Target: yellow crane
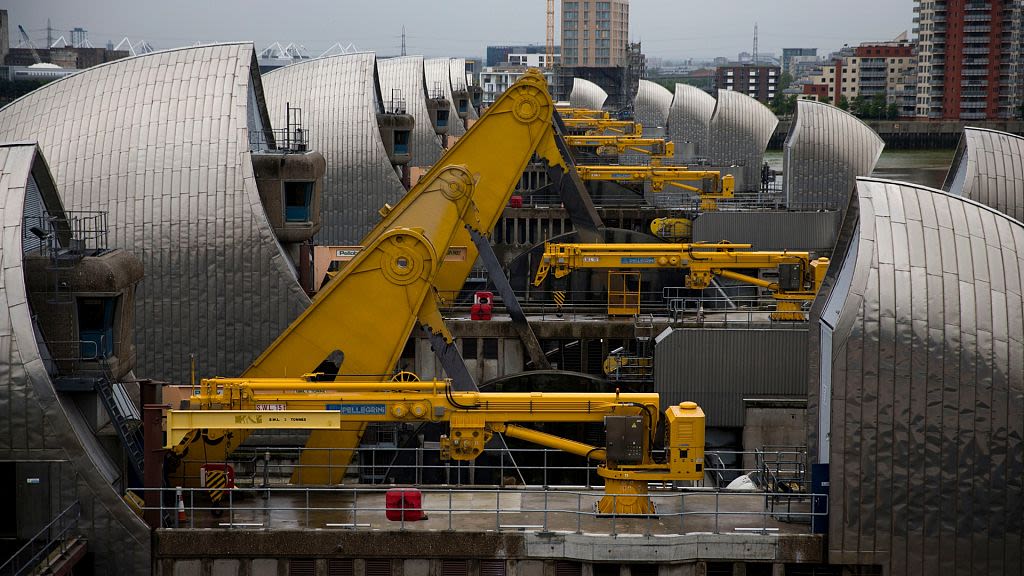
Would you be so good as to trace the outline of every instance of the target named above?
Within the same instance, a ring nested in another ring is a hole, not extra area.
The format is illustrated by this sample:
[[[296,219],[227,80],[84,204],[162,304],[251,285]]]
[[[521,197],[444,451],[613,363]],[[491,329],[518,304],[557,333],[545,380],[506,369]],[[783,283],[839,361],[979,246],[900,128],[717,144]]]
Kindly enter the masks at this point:
[[[563,120],[568,119],[585,119],[606,120],[610,120],[610,113],[605,111],[584,108],[558,107],[557,111]]]
[[[614,120],[606,118],[591,118],[583,117],[577,118],[562,118],[562,121],[568,130],[579,132],[583,132],[588,135],[613,134],[620,134],[637,136],[641,136],[643,132],[642,125],[633,121],[619,120]]]
[[[673,143],[662,138],[645,138],[641,136],[611,135],[568,135],[563,137],[568,146],[577,148],[584,147],[595,148],[598,155],[612,155],[630,152],[649,155],[654,163],[665,159],[674,157],[675,149]]]
[[[669,244],[565,244],[547,243],[534,279],[534,285],[540,286],[550,273],[559,279],[578,269],[675,269],[686,270],[685,284],[687,288],[698,289],[707,288],[715,277],[726,278],[767,289],[776,302],[776,310],[771,316],[772,320],[800,321],[806,319],[801,305],[813,300],[825,276],[829,260],[825,258],[812,259],[808,252],[784,251],[753,251],[750,244],[722,243]],[[772,282],[738,270],[777,269],[778,281]]]
[[[717,200],[734,197],[735,184],[733,175],[722,176],[719,171],[692,171],[683,166],[597,166],[577,166],[577,171],[582,181],[610,181],[622,183],[635,182],[650,182],[652,191],[660,192],[667,186],[692,192],[701,196],[701,210],[717,210]],[[712,186],[709,191],[685,183],[687,182],[701,182],[710,181]]]
[[[533,69],[500,96],[493,106],[394,207],[384,206],[379,224],[359,243],[363,247],[316,296],[311,304],[244,372],[244,377],[297,377],[316,370],[328,359],[336,364],[338,381],[385,380],[394,370],[416,324],[443,340],[446,352],[458,354],[438,308],[439,300],[459,292],[478,256],[470,231],[486,237],[493,229],[529,161],[535,156],[567,172],[552,123],[554,107],[542,74]],[[214,428],[194,429],[172,452],[182,463],[172,477],[178,482],[194,485],[202,463],[222,461],[248,437],[248,430],[236,427],[230,430]],[[340,483],[347,460],[327,471],[324,451],[305,450],[299,462],[314,472],[305,479],[314,484]],[[357,447],[362,435],[362,427],[339,430],[317,430],[311,433],[306,447]],[[453,246],[466,246],[466,257],[452,260],[443,258]]]
[[[477,458],[495,433],[600,461],[596,472],[605,479],[605,495],[598,504],[598,513],[651,515],[656,512],[647,494],[647,482],[697,480],[704,477],[704,413],[694,402],[684,402],[665,409],[665,459],[658,461],[653,455],[659,419],[659,395],[650,393],[483,393],[452,390],[447,381],[387,383],[377,382],[323,382],[317,374],[296,378],[205,379],[190,400],[188,409],[167,411],[167,446],[174,449],[196,429],[211,428],[242,431],[254,429],[311,429],[326,432],[357,431],[370,422],[425,422],[446,423],[449,429],[439,442],[442,459],[471,460]],[[607,441],[604,446],[593,446],[520,425],[546,422],[605,423]]]

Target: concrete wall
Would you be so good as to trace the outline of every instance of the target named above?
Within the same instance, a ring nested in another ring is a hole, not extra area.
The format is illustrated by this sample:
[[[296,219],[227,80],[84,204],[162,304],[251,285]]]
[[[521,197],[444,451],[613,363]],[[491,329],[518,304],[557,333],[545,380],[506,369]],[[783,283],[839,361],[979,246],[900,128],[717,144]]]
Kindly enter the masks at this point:
[[[822,560],[823,539],[810,535],[701,534],[681,536],[613,538],[605,535],[552,533],[436,532],[395,531],[375,532],[337,530],[322,531],[162,530],[155,532],[154,576],[283,576],[287,574],[374,576],[593,576],[598,574],[678,576],[705,574],[725,568],[736,574],[745,574],[748,566],[755,565],[774,574],[784,574],[786,564],[802,564],[801,569],[811,569]]]

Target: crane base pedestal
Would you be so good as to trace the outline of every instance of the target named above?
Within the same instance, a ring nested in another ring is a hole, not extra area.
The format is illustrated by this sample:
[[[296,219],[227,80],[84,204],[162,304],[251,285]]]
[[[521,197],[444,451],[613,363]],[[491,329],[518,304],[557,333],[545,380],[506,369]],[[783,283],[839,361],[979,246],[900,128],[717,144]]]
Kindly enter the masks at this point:
[[[655,516],[655,506],[648,496],[647,481],[621,480],[609,478],[605,478],[605,491],[606,495],[597,502],[596,509],[598,516],[611,515],[630,515],[650,517]]]

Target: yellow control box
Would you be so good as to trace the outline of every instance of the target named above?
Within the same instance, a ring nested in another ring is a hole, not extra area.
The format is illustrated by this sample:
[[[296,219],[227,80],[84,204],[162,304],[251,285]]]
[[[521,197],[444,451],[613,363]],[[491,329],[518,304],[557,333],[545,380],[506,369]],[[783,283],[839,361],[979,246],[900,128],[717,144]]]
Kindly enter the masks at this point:
[[[669,455],[671,474],[681,479],[698,480],[703,478],[704,474],[705,418],[703,411],[696,403],[687,401],[670,407],[665,411],[668,440],[666,447]]]

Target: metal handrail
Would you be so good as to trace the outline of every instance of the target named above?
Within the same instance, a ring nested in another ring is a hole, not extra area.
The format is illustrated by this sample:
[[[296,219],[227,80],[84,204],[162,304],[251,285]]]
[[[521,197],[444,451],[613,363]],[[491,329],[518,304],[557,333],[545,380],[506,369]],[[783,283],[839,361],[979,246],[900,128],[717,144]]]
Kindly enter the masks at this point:
[[[648,496],[659,509],[656,521],[630,514],[601,513],[591,508],[597,499],[604,497],[636,499],[636,494],[616,494],[578,488],[558,489],[460,489],[394,485],[382,487],[344,486],[322,488],[302,487],[274,487],[255,490],[263,497],[258,503],[246,505],[247,491],[236,489],[227,491],[220,505],[207,505],[206,488],[137,489],[137,492],[160,491],[162,503],[175,501],[179,489],[184,520],[180,521],[169,504],[160,504],[161,517],[170,519],[169,529],[221,528],[238,529],[288,527],[367,530],[396,529],[402,531],[414,529],[460,531],[535,532],[592,533],[599,531],[608,535],[635,534],[638,529],[644,534],[676,535],[700,532],[722,533],[722,524],[743,518],[742,529],[774,534],[781,532],[780,526],[768,525],[786,521],[789,532],[806,530],[790,528],[795,522],[807,525],[812,517],[828,515],[823,512],[814,512],[810,505],[811,498],[829,498],[824,494],[775,494],[758,491],[727,491],[703,488],[672,488],[659,482],[648,485]],[[421,509],[432,522],[416,523],[406,520],[403,512],[398,520],[383,520],[387,507],[377,503],[387,491],[396,488],[416,488],[425,499]],[[771,510],[769,499],[792,499],[804,509]],[[472,513],[474,522],[455,522],[454,516]],[[494,502],[478,506],[462,504],[466,499],[474,500]],[[705,526],[693,526],[693,521],[703,519]],[[764,506],[750,506],[751,499]]]
[[[0,575],[20,576],[35,569],[36,565],[40,562],[43,556],[52,552],[58,543],[62,545],[66,544],[65,536],[72,530],[76,528],[81,514],[80,501],[75,501],[61,512],[45,526],[34,535],[31,539],[0,566]],[[37,549],[39,550],[23,562],[22,557]],[[54,534],[50,533],[56,524],[58,531]],[[47,539],[38,547],[43,538]]]

